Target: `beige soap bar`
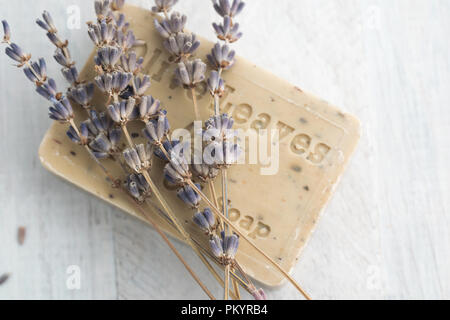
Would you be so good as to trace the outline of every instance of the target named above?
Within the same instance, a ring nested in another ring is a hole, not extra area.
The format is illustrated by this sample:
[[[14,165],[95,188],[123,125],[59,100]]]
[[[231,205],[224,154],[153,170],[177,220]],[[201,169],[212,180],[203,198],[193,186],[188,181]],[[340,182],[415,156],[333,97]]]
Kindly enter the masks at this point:
[[[360,134],[360,123],[353,117],[283,81],[239,57],[233,69],[223,74],[227,84],[227,93],[221,105],[222,111],[227,112],[235,118],[237,128],[248,129],[280,129],[280,157],[279,170],[276,175],[260,175],[261,165],[236,165],[229,170],[230,219],[259,246],[286,270],[292,269],[311,234],[321,213],[334,189],[358,141]],[[148,44],[137,53],[145,57],[144,71],[151,75],[153,83],[149,93],[161,100],[168,113],[172,128],[189,128],[194,118],[191,97],[183,89],[172,86],[174,65],[169,64],[161,39],[154,29],[152,12],[127,5],[125,12],[137,36]],[[102,173],[87,156],[83,149],[73,144],[65,135],[66,127],[55,123],[45,136],[40,149],[40,159],[47,169],[87,191],[139,218],[139,213],[119,191],[110,188]],[[284,278],[246,243],[243,240],[238,257],[251,276],[267,285],[280,285]],[[163,163],[156,159],[152,175],[180,219],[199,240],[205,238],[191,222],[191,213],[176,196],[175,192],[164,187],[162,172]],[[212,115],[211,99],[203,86],[198,91],[198,99],[203,120]],[[94,78],[92,56],[80,76],[86,79]],[[173,233],[172,229],[154,213],[158,204],[148,206],[155,218],[167,232]],[[204,59],[213,44],[204,40],[197,56]],[[106,160],[106,165],[118,176],[125,176],[122,171]],[[99,108],[104,105],[104,98],[97,91],[94,103]],[[135,127],[130,129],[134,136],[140,135],[141,128]],[[85,112],[78,112],[78,121],[83,120]],[[219,180],[216,189],[220,190]]]

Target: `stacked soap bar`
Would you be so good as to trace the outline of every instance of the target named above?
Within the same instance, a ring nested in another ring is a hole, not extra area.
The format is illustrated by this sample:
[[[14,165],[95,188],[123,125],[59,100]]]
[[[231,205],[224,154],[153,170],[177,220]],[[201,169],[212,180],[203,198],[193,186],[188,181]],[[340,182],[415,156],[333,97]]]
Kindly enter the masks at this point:
[[[314,97],[244,60],[239,58],[234,68],[223,75],[227,83],[226,95],[222,100],[221,111],[231,114],[235,118],[237,128],[248,130],[248,140],[254,135],[258,136],[259,129],[279,130],[279,162],[269,161],[262,164],[235,165],[229,171],[230,219],[260,247],[287,270],[291,270],[310,236],[320,215],[359,140],[360,128],[358,120],[323,101]],[[161,100],[168,113],[172,128],[190,128],[193,120],[192,97],[184,90],[172,84],[174,66],[169,63],[160,38],[153,26],[154,17],[151,12],[127,5],[125,12],[137,36],[147,44],[137,52],[145,58],[144,72],[151,75],[153,83],[149,93]],[[46,135],[40,149],[41,161],[46,168],[80,187],[138,217],[138,212],[119,191],[111,189],[103,175],[83,151],[68,140],[63,126],[54,124]],[[243,241],[238,257],[249,274],[266,285],[279,285],[283,280],[282,276]],[[165,185],[162,173],[163,163],[155,160],[152,175],[172,207],[191,232],[199,239],[205,238],[191,222],[191,213],[176,197],[175,193]],[[211,99],[204,85],[197,90],[202,119],[206,119],[213,113]],[[161,209],[156,201],[148,204],[148,209],[165,230],[175,235],[174,230],[155,213]],[[91,79],[95,76],[92,55],[81,74],[82,79]],[[204,59],[213,44],[204,39],[197,56]],[[104,108],[104,98],[97,92],[94,103],[99,109]],[[111,163],[105,163],[118,177],[124,173]],[[141,127],[130,128],[134,136],[139,138]],[[77,121],[83,120],[84,113],[79,111]],[[216,188],[220,191],[220,180]]]

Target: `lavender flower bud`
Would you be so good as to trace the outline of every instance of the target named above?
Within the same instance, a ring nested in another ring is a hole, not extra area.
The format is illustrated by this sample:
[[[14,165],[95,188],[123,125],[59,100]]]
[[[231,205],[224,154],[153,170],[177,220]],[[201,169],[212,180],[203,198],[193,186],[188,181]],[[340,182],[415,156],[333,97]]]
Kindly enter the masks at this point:
[[[42,13],[43,21],[39,19],[36,20],[36,22],[41,28],[50,33],[56,33],[57,31],[56,27],[51,16],[49,12],[45,11]]]
[[[89,137],[89,131],[86,123],[84,122],[80,124],[80,136],[77,132],[72,126],[70,126],[68,132],[67,130],[67,135],[74,143],[82,145],[86,145],[88,141]]]
[[[160,110],[161,104],[159,100],[155,99],[151,96],[143,96],[140,103],[139,108],[140,119],[145,122],[147,122],[157,114]]]
[[[41,58],[38,63],[35,62],[30,65],[30,67],[26,67],[24,68],[24,72],[28,79],[32,82],[38,83],[41,84],[46,81],[47,77],[46,73],[47,69],[45,59]]]
[[[198,226],[203,230],[211,234],[214,230],[216,226],[216,221],[214,215],[211,210],[210,208],[204,208],[206,209],[202,212],[198,212],[194,215],[193,219],[194,223]]]
[[[145,75],[142,79],[139,77],[134,77],[133,81],[134,83],[135,92],[134,93],[135,95],[140,96],[144,95],[146,91],[150,88],[151,84],[149,75]]]
[[[223,158],[225,166],[229,166],[237,163],[238,160],[241,153],[241,149],[240,149],[239,145],[231,143],[232,142],[225,141],[224,143],[223,141],[223,146],[224,152],[223,150],[224,160]]]
[[[203,140],[207,142],[211,141],[215,141],[232,140],[236,135],[236,131],[232,130],[234,123],[234,119],[226,114],[221,114],[223,115],[213,116],[206,121],[205,122],[205,130],[203,134]]]
[[[164,172],[166,180],[174,184],[183,183],[186,179],[190,179],[191,175],[187,161],[183,156],[179,156],[172,153],[170,161],[165,167]]]
[[[103,47],[98,50],[97,55],[95,59],[97,65],[101,65],[105,70],[112,70],[120,59],[122,53],[122,49],[116,47],[110,46],[105,46],[107,47]]]
[[[56,96],[58,95],[57,91],[56,82],[52,79],[50,78],[46,83],[40,86],[36,87],[36,92],[46,99],[53,102],[56,102],[57,100]]]
[[[66,56],[63,51],[59,48],[58,47],[54,54],[54,56],[53,56],[56,62],[64,67],[69,68],[74,64],[70,57],[71,56]]]
[[[133,116],[133,112],[135,109],[136,100],[132,98],[127,99],[129,100],[119,102],[109,106],[108,108],[108,112],[112,120],[117,123],[120,124],[124,125],[125,124],[134,118]]]
[[[200,195],[196,193],[193,188],[189,186],[185,186],[178,190],[177,195],[180,199],[192,209],[197,209],[201,201],[201,199]],[[200,184],[196,184],[197,188],[201,188]]]
[[[49,108],[49,117],[54,120],[56,121],[67,122],[73,119],[73,110],[71,105],[68,99],[64,97],[61,101],[57,101],[53,106]]]
[[[227,44],[221,45],[220,43],[216,43],[212,50],[211,49],[211,54],[208,54],[207,57],[212,66],[217,70],[221,68],[225,70],[229,69],[234,65],[235,61],[235,51],[230,49]]]
[[[187,34],[188,33],[179,33],[175,35],[172,35],[163,42],[165,48],[172,56],[172,61],[180,61],[183,57],[187,57],[193,54],[197,50],[201,43],[197,40],[195,35],[191,33]]]
[[[172,140],[172,141],[167,140],[162,143],[163,147],[167,152],[169,155],[173,153],[171,152],[175,152],[174,148],[178,145],[179,145],[180,141],[176,140]],[[161,150],[160,148],[156,148],[155,152],[154,153],[157,157],[164,161],[169,161],[169,160],[166,156]],[[183,155],[182,148],[181,151],[178,155],[181,156]]]
[[[221,232],[221,236],[220,238],[216,235],[210,240],[210,244],[213,254],[219,259],[221,263],[226,265],[230,263],[234,259],[238,249],[239,245],[239,237],[234,234],[230,236],[225,236],[225,232]]]
[[[124,55],[121,56],[121,63],[123,68],[126,72],[134,74],[138,74],[141,69],[144,60],[141,56],[138,60],[136,54],[133,50],[132,52],[130,52],[128,56]]]
[[[94,91],[94,84],[92,83],[89,83],[85,84],[81,84],[75,87],[71,87],[69,90],[70,97],[76,102],[85,108],[89,107],[91,100],[92,102]]]
[[[120,93],[125,90],[130,82],[130,81],[133,76],[131,73],[119,72],[117,71],[112,73],[113,78],[112,83],[112,91],[116,93]]]
[[[54,45],[58,48],[62,48],[67,47],[68,43],[67,41],[63,42],[62,41],[58,36],[56,33],[47,32],[47,36],[50,41]]]
[[[187,21],[187,17],[177,12],[173,12],[175,13],[172,13],[169,19],[165,19],[160,22],[156,19],[154,20],[154,24],[156,29],[160,34],[163,38],[168,38],[172,35],[182,32],[184,29]]]
[[[6,20],[2,20],[3,29],[4,33],[3,42],[7,43],[8,42],[10,41],[11,37],[11,31],[8,22]]]
[[[112,43],[115,37],[116,33],[116,27],[111,23],[106,23],[106,21],[103,21],[99,24],[90,24],[88,27],[88,34],[93,42],[96,46],[105,45]]]
[[[19,63],[19,67],[23,66],[24,64],[30,60],[31,56],[32,55],[26,54],[24,54],[22,50],[17,44],[11,42],[10,46],[5,49],[5,53],[13,60]]]
[[[145,145],[141,144],[136,146],[136,148],[129,148],[124,151],[123,154],[125,161],[130,168],[136,172],[140,173],[144,170],[148,170],[151,166],[151,157],[153,153],[152,145],[148,143]]]
[[[112,10],[116,11],[120,10],[124,7],[125,1],[126,0],[112,0],[112,2],[110,6]]]
[[[231,6],[229,0],[219,0],[218,4],[216,0],[213,0],[214,9],[215,9],[217,13],[223,17],[228,16],[232,18],[238,15],[242,11],[245,6],[245,3],[241,0],[234,0]]]
[[[155,5],[156,6],[152,7],[152,11],[156,13],[169,12],[172,8],[178,1],[179,0],[155,0]]]
[[[218,97],[222,97],[225,91],[225,84],[224,80],[220,77],[219,72],[218,72],[214,70],[214,71],[211,72],[210,76],[207,81],[208,87],[210,91],[210,94],[213,96],[217,95]]]
[[[98,135],[89,145],[93,152],[95,156],[99,159],[109,158],[108,157],[117,153],[117,148],[119,140],[117,138],[119,134],[117,129],[112,129],[109,137],[103,132]]]
[[[136,38],[134,34],[131,30],[127,30],[129,31],[125,33],[121,31],[119,31],[117,33],[116,40],[118,45],[122,48],[123,51],[127,51],[127,50],[132,48],[136,43]]]
[[[73,66],[69,68],[64,68],[62,69],[62,73],[67,82],[68,82],[72,85],[75,85],[78,81],[78,76],[79,76],[77,68],[74,66]]]
[[[204,81],[205,79],[206,65],[199,59],[193,60],[195,61],[180,62],[175,70],[176,80],[186,88],[193,88],[199,83]]]
[[[161,144],[170,130],[170,125],[166,116],[164,113],[161,113],[157,119],[149,121],[146,125],[145,129],[143,130],[143,134],[151,143],[156,144]]]
[[[111,10],[110,5],[111,5],[111,1],[109,0],[96,0],[94,4],[96,15],[101,18],[107,17]]]
[[[238,41],[242,36],[243,34],[239,30],[239,23],[232,24],[231,18],[229,16],[225,16],[224,19],[223,24],[217,25],[219,24],[213,23],[213,28],[214,28],[218,38],[221,40],[230,42],[231,43]]]
[[[219,173],[219,169],[213,166],[211,166],[205,163],[201,163],[203,164],[194,164],[192,165],[193,171],[199,179],[205,182],[212,180],[213,180],[217,177]]]
[[[147,182],[145,178],[142,174],[132,174],[127,177],[127,180],[125,184],[126,188],[131,195],[139,202],[144,202],[146,198],[150,197],[150,187]]]

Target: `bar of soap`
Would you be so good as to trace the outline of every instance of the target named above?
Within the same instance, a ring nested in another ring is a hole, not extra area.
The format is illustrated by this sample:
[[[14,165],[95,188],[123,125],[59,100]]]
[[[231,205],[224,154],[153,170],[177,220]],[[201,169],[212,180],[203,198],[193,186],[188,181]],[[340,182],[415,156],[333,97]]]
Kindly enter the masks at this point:
[[[317,98],[259,68],[239,57],[235,67],[223,74],[227,84],[227,90],[220,109],[232,115],[236,121],[236,128],[245,129],[280,129],[280,156],[278,173],[274,175],[261,175],[262,165],[235,165],[229,171],[229,185],[230,219],[259,246],[286,270],[292,269],[311,234],[321,213],[332,193],[360,137],[360,126],[358,120]],[[189,128],[194,118],[191,98],[187,91],[172,85],[174,65],[169,63],[160,37],[152,26],[154,17],[151,12],[129,5],[124,10],[138,38],[143,40],[148,44],[137,52],[145,58],[144,71],[151,75],[153,83],[149,93],[161,100],[168,113],[172,128]],[[39,151],[41,162],[48,170],[106,201],[140,218],[140,214],[120,192],[111,188],[100,171],[82,148],[73,144],[65,135],[66,127],[55,123],[45,136]],[[243,240],[241,245],[238,257],[244,267],[252,277],[269,286],[280,285],[284,278]],[[188,210],[177,198],[175,192],[164,186],[162,172],[163,164],[155,159],[152,175],[179,218],[198,239],[205,238],[191,222],[192,211]],[[211,99],[204,85],[197,90],[202,119],[206,119],[213,113]],[[154,212],[161,208],[155,201],[147,207],[163,229],[172,234],[174,230]],[[81,74],[82,79],[94,79],[92,55]],[[213,44],[203,39],[197,56],[204,59]],[[103,109],[105,100],[97,90],[93,105]],[[124,176],[124,172],[106,160],[105,165],[117,176]],[[140,140],[141,127],[137,125],[129,131]],[[85,113],[77,108],[77,121],[84,120]],[[217,189],[220,194],[220,181],[217,181]]]

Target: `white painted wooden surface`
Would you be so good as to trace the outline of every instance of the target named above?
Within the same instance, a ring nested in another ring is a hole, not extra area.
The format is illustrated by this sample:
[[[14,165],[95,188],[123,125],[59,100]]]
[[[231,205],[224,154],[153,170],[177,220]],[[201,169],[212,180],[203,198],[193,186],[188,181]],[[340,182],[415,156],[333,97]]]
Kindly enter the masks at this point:
[[[299,86],[355,114],[362,120],[364,132],[360,146],[295,271],[294,276],[317,299],[353,298],[358,299],[450,298],[450,172],[448,168],[450,161],[450,48],[448,38],[450,30],[450,3],[445,0],[348,0],[344,1],[330,0],[248,0],[246,15],[240,18],[246,36],[237,46],[239,54]],[[53,176],[40,166],[37,156],[38,145],[50,122],[46,116],[44,100],[36,98],[22,73],[9,66],[10,62],[3,54],[0,58],[0,122],[2,155],[0,161],[0,273],[11,272],[11,279],[0,288],[0,299],[132,299],[205,298],[153,230]],[[0,1],[1,15],[10,21],[15,39],[36,56],[50,57],[53,50],[33,22],[44,8],[51,10],[58,25],[66,25],[68,5],[80,5],[83,21],[93,17],[87,0]],[[189,15],[189,28],[213,40],[213,32],[206,22],[217,19],[208,0],[182,0],[178,8]],[[62,30],[70,38],[73,55],[82,64],[90,52],[91,45],[83,24],[81,30]],[[67,290],[66,270],[72,264],[81,268],[81,290]],[[268,291],[271,298],[295,299],[300,297],[290,285]],[[17,246],[16,233],[19,226],[27,226],[27,239],[23,247]],[[203,269],[185,245],[176,245],[194,266]],[[60,79],[58,68],[51,63],[50,73]],[[149,6],[151,1],[131,1],[136,4]],[[211,278],[206,282],[218,291]]]

